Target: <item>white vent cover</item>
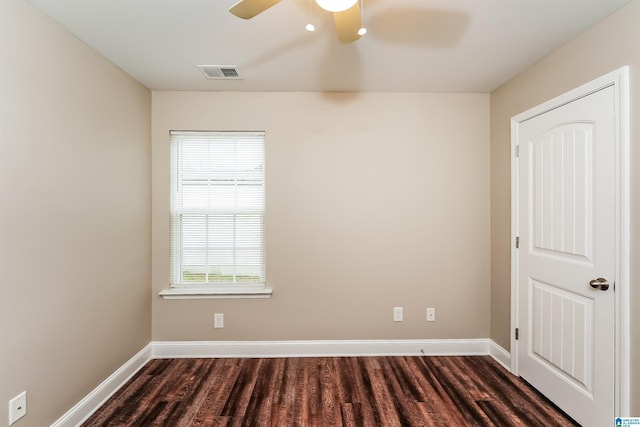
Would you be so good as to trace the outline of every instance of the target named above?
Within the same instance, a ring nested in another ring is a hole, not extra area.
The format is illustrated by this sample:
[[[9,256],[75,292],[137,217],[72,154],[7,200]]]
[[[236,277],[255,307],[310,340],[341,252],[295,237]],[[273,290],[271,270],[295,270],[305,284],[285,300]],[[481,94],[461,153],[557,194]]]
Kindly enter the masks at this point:
[[[198,65],[199,70],[200,69],[207,79],[241,79],[237,70],[237,65]]]

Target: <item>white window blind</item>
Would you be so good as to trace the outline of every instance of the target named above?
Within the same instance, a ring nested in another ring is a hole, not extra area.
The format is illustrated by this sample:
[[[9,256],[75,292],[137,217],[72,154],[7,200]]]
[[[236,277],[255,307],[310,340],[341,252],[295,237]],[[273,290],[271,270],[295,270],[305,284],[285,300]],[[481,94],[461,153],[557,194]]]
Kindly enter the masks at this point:
[[[171,287],[195,287],[203,285],[238,286],[265,286],[265,246],[264,217],[265,201],[264,132],[171,132]]]

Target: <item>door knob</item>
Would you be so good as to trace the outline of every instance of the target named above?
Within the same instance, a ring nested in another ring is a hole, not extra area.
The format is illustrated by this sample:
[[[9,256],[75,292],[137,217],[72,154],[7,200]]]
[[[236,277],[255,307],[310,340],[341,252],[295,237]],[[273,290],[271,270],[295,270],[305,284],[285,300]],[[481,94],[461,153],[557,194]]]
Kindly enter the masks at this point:
[[[602,291],[606,291],[609,287],[610,286],[608,281],[604,278],[598,278],[590,281],[589,283],[592,288],[601,290]]]

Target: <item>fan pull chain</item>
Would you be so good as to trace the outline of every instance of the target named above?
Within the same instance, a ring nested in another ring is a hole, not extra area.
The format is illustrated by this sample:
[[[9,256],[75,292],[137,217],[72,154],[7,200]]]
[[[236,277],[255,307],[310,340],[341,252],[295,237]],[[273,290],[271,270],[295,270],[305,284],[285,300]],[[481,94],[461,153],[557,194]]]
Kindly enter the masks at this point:
[[[366,34],[367,32],[367,30],[365,26],[364,25],[364,0],[358,0],[360,1],[360,5],[361,19],[362,26],[358,31],[358,35],[362,36]]]
[[[305,28],[308,32],[314,32],[315,30],[315,26],[311,23],[312,21],[312,0],[309,0],[309,21]]]

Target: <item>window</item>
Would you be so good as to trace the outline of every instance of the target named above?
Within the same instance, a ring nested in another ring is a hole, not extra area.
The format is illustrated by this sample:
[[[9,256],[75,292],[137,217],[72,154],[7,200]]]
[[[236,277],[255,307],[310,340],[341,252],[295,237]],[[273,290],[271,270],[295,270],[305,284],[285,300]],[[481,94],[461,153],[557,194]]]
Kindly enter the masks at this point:
[[[264,222],[265,200],[264,132],[171,132],[171,290],[160,292],[164,297],[225,296],[258,296],[271,294],[265,285],[265,241]]]

